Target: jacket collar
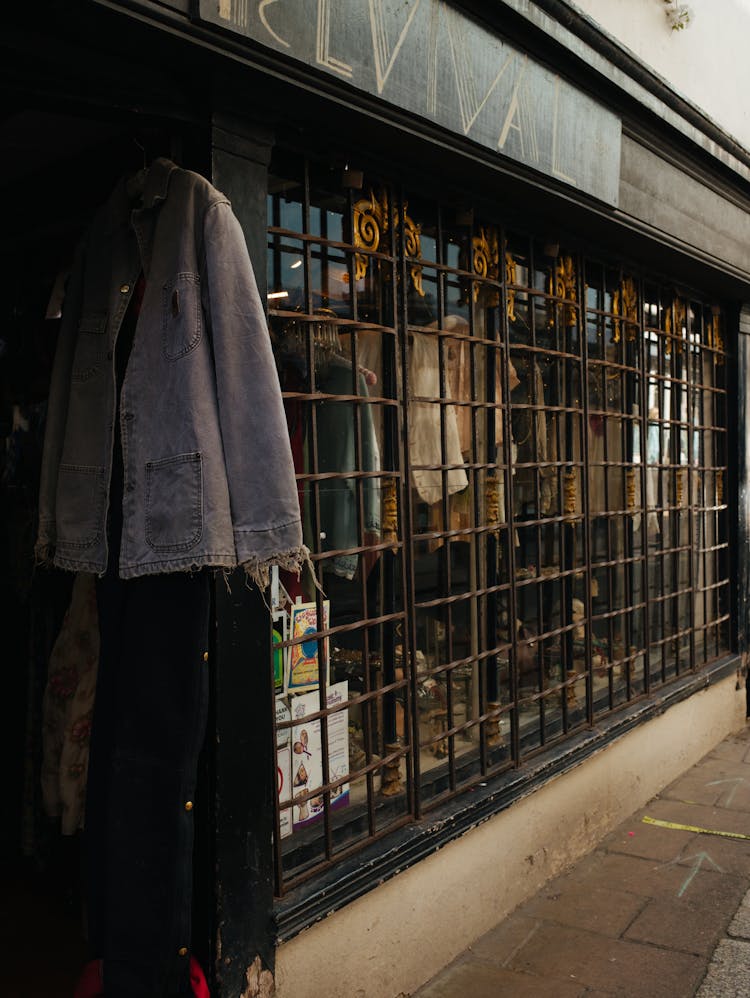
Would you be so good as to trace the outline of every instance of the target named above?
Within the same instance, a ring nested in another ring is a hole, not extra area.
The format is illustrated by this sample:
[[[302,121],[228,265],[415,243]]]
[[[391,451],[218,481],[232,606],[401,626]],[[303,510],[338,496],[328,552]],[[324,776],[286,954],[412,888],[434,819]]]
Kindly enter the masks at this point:
[[[146,178],[143,195],[143,209],[150,209],[155,207],[166,199],[171,175],[178,167],[170,160],[163,158],[156,158],[149,168]]]

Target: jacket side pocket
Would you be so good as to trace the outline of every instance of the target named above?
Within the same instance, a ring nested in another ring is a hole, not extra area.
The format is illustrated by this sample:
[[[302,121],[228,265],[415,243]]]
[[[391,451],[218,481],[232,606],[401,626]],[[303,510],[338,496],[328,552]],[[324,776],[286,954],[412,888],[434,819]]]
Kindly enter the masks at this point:
[[[200,452],[191,452],[146,463],[145,529],[146,541],[155,552],[172,553],[188,551],[200,541],[203,531],[202,459]]]
[[[162,341],[163,353],[167,360],[175,360],[191,352],[200,342],[202,334],[202,318],[199,274],[181,273],[162,287]]]
[[[89,547],[100,539],[102,532],[103,509],[105,500],[104,468],[60,464],[58,476],[56,509],[57,513],[57,548],[62,551],[77,551]]]
[[[107,311],[90,311],[82,314],[79,324],[71,375],[71,380],[78,383],[87,381],[99,371],[105,355],[106,345]]]

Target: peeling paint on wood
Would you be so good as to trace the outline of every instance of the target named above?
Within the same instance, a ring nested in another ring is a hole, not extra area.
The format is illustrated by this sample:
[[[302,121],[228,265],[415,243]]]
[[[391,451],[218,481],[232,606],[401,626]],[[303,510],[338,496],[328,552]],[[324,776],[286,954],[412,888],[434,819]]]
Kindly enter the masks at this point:
[[[275,984],[273,974],[268,969],[264,969],[258,955],[246,971],[247,986],[241,993],[240,998],[271,998],[275,993]]]

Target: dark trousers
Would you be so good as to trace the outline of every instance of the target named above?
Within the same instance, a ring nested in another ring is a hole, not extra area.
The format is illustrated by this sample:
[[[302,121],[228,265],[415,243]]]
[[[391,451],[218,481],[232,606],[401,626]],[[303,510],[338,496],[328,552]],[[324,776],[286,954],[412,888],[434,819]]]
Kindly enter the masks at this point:
[[[89,767],[85,829],[88,870],[88,915],[92,957],[102,958],[105,998],[176,998],[191,994],[187,976],[190,947],[194,797],[198,756],[204,736],[208,687],[206,652],[208,636],[210,579],[207,570],[120,580],[112,568],[97,586],[101,645]]]

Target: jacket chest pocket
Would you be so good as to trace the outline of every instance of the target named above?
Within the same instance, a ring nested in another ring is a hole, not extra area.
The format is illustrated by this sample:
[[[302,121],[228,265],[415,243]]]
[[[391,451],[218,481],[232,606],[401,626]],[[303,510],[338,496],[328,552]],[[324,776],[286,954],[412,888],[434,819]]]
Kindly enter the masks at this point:
[[[200,540],[203,530],[202,460],[199,451],[174,456],[146,463],[146,521],[145,525],[146,541],[153,550],[162,553],[188,551]]]
[[[202,334],[202,318],[199,274],[181,273],[162,287],[162,347],[166,359],[175,360],[191,352],[200,342]]]
[[[72,368],[71,377],[73,382],[85,382],[97,374],[105,357],[106,343],[107,311],[90,311],[83,313],[80,319]]]

